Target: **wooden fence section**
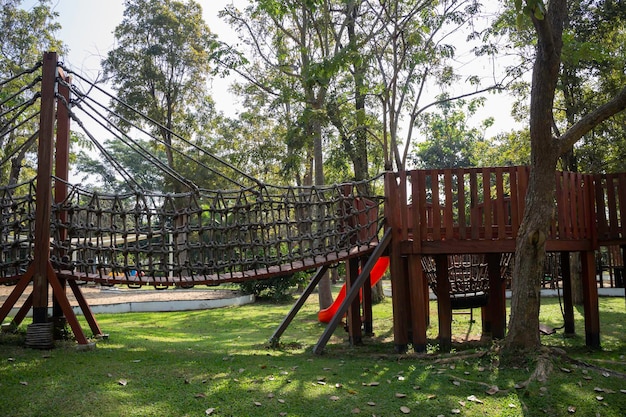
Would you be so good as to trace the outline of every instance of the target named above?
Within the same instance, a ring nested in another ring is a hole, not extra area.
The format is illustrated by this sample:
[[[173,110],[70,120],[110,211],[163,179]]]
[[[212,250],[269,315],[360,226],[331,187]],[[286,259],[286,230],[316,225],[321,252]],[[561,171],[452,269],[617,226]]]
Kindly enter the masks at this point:
[[[626,238],[624,223],[626,216],[626,173],[620,173],[618,174],[603,174],[595,175],[595,202],[597,210],[597,219],[598,239],[602,245],[614,245],[619,244],[624,245]]]
[[[388,205],[387,218],[396,238],[402,242],[402,250],[406,253],[437,254],[514,252],[516,236],[523,217],[529,174],[529,167],[489,167],[483,168],[418,170],[389,174],[387,181]],[[556,208],[547,246],[549,251],[567,251],[590,250],[597,240],[593,194],[594,183],[591,175],[566,172],[556,172]]]

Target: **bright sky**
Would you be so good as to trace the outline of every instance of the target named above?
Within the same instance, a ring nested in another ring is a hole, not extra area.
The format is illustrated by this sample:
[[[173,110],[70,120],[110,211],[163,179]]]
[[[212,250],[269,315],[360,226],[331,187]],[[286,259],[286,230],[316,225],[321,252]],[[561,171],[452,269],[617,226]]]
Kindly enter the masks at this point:
[[[123,0],[51,0],[52,8],[59,13],[57,20],[63,28],[56,34],[69,47],[69,53],[62,58],[65,65],[90,79],[95,80],[100,72],[100,62],[106,54],[114,45],[113,32],[122,19],[124,9]],[[212,32],[216,33],[220,39],[230,43],[236,41],[236,37],[232,29],[218,17],[218,12],[229,4],[234,4],[243,9],[248,0],[195,0],[202,6],[204,18]],[[476,117],[478,121],[490,116],[496,117],[496,123],[487,133],[488,137],[502,131],[509,131],[515,127],[510,116],[510,103],[508,98],[490,96],[488,103]],[[232,112],[235,98],[228,91],[229,82],[214,79],[211,85],[212,93],[219,110]],[[24,0],[23,7],[29,9],[37,0]]]
[[[61,58],[67,67],[80,73],[87,78],[95,80],[101,70],[100,63],[107,53],[114,45],[113,30],[122,21],[124,8],[123,0],[51,0],[51,6],[59,15],[56,20],[63,26],[56,34],[68,47],[69,53]],[[212,32],[217,34],[220,39],[229,42],[235,40],[234,34],[230,27],[218,17],[218,12],[231,3],[237,5],[245,4],[247,0],[195,0],[203,7],[203,15]],[[231,95],[227,92],[228,83],[214,82],[212,86],[212,93],[214,97],[227,97]],[[220,110],[225,110],[232,107],[232,101],[227,103],[223,101],[217,105]],[[28,9],[38,2],[35,0],[23,0],[23,8]]]

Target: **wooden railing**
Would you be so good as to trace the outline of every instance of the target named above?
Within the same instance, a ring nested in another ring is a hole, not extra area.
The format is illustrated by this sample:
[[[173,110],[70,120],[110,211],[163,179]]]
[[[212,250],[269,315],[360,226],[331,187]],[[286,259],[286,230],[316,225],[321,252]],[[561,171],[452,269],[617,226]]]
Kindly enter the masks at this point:
[[[419,170],[387,174],[387,219],[394,232],[394,237],[402,240],[404,250],[414,253],[468,253],[513,252],[515,247],[515,239],[523,217],[529,174],[529,167],[496,167],[490,168],[447,169]],[[593,176],[576,173],[556,172],[556,208],[549,235],[548,248],[552,250],[584,250],[592,246],[596,238],[593,181]]]
[[[621,173],[617,174],[605,174],[595,175],[595,201],[597,209],[597,219],[598,239],[603,245],[608,244],[624,244],[626,240],[626,231],[624,225],[624,221],[626,221],[626,173]]]

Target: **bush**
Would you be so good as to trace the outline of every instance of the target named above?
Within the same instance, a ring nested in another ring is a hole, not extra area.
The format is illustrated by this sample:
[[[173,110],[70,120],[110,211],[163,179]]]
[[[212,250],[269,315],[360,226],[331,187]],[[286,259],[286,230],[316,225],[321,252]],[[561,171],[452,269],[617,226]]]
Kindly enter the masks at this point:
[[[265,298],[274,301],[283,301],[292,297],[289,292],[290,288],[291,288],[305,282],[308,277],[306,273],[300,272],[294,274],[259,280],[252,280],[239,283],[241,290],[244,294],[252,294],[261,299]]]

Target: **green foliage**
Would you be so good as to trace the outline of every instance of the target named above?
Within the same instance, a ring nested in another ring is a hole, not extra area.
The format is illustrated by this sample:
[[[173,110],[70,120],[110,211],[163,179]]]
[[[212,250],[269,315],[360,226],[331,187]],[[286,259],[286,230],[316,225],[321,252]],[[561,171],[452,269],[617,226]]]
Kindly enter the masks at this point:
[[[483,100],[473,100],[468,102],[464,100],[459,100],[454,102],[446,101],[437,106],[441,113],[423,113],[418,120],[417,124],[426,140],[414,144],[413,163],[419,168],[425,169],[430,168],[455,168],[475,166],[480,163],[481,154],[479,150],[484,142],[484,133],[479,128],[468,128],[468,121],[475,113],[478,107],[482,105]],[[491,122],[487,120],[483,123],[487,125]]]
[[[27,10],[23,9],[22,0],[0,0],[0,73],[0,80],[5,80],[32,68],[41,60],[45,51],[55,51],[62,55],[65,46],[56,38],[55,33],[61,26],[55,21],[57,14],[52,12],[49,0],[38,1]],[[32,82],[41,72],[34,72],[20,77],[11,83],[3,85],[0,90],[0,124],[3,130],[0,139],[0,161],[8,157],[11,161],[0,167],[0,184],[20,182],[35,175],[34,164],[36,151],[35,140],[28,140],[38,128],[38,118],[25,122],[28,117],[36,113],[39,108],[38,100],[20,114],[22,107],[14,111],[8,110],[28,102],[39,90],[38,85],[19,94],[17,92]],[[9,134],[8,129],[22,124]],[[6,125],[13,119],[13,124]],[[9,98],[17,93],[14,99]]]
[[[153,135],[162,139],[158,146],[166,155],[166,164],[171,168],[182,169],[184,163],[175,164],[172,148],[175,139],[169,130],[184,134],[189,140],[200,131],[211,131],[206,120],[210,120],[211,102],[206,93],[205,81],[210,69],[210,50],[219,47],[203,19],[200,5],[194,1],[158,0],[127,0],[123,21],[115,28],[116,47],[108,53],[106,58],[102,63],[105,74],[117,92],[118,97],[136,110],[145,114],[168,129],[164,129],[153,125],[149,127]],[[113,102],[113,107],[125,119],[145,126],[145,122],[135,112],[119,102]]]
[[[296,286],[302,285],[309,276],[305,273],[299,272],[294,274],[268,278],[270,279],[254,280],[248,280],[238,284],[241,290],[245,294],[252,294],[259,298],[266,298],[273,301],[279,302],[291,299],[290,289]]]

